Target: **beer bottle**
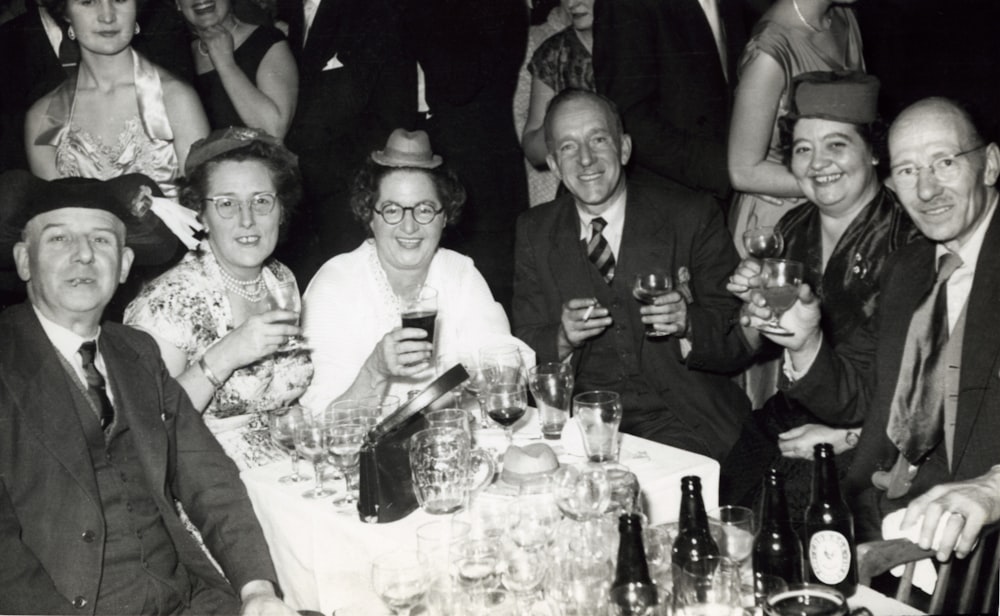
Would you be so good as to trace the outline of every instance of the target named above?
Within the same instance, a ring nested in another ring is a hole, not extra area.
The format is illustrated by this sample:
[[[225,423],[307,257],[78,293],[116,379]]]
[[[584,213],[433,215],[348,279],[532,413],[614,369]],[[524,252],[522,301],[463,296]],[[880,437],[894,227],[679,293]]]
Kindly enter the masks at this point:
[[[778,469],[771,468],[767,472],[763,481],[763,499],[760,528],[753,545],[752,561],[755,577],[759,579],[766,575],[779,577],[789,584],[803,582],[803,559],[801,543],[791,523],[784,487],[784,477]]]
[[[641,522],[638,514],[622,514],[619,519],[619,542],[618,557],[615,576],[610,592],[610,601],[615,614],[623,616],[636,616],[652,614],[658,602],[657,590],[650,577],[643,543]]]
[[[834,587],[848,598],[857,591],[858,575],[853,516],[841,495],[832,445],[828,443],[820,443],[814,447],[814,470],[811,501],[805,515],[806,535],[806,555],[810,581]]]
[[[672,562],[675,572],[682,571],[689,562],[699,560],[708,555],[719,555],[719,549],[710,532],[706,513],[701,492],[700,478],[696,476],[686,476],[681,479],[682,491],[682,497],[679,516],[678,533],[672,548]]]

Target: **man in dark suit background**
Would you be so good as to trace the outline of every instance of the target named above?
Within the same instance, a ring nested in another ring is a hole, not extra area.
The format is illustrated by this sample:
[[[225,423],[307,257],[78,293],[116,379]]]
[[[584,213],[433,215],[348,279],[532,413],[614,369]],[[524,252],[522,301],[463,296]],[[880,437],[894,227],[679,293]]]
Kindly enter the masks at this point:
[[[279,249],[282,261],[290,264],[302,284],[308,281],[321,264],[336,254],[354,249],[365,237],[364,228],[352,216],[349,205],[350,186],[361,163],[373,151],[380,148],[394,129],[414,126],[417,100],[416,63],[404,51],[402,9],[398,0],[278,0],[278,17],[289,24],[289,41],[298,63],[300,83],[297,111],[285,143],[300,157],[304,191],[304,201],[290,227],[289,236],[296,239]]]
[[[727,170],[726,152],[733,88],[737,80],[736,67],[750,27],[758,15],[745,0],[617,0],[595,3],[593,61],[597,91],[614,101],[622,112],[625,128],[634,138],[633,179],[648,174],[712,195],[725,207],[731,190]]]
[[[1000,428],[1000,331],[996,326],[1000,281],[1000,218],[996,217],[1000,148],[985,140],[966,112],[950,100],[935,98],[921,100],[902,111],[891,127],[889,137],[891,167],[889,183],[925,238],[893,253],[883,277],[879,311],[858,334],[834,350],[819,334],[819,303],[806,286],[800,293],[800,300],[781,320],[796,335],[772,338],[788,349],[793,384],[785,391],[828,421],[866,419],[848,481],[854,501],[858,541],[881,538],[881,522],[889,513],[906,508],[900,528],[916,527],[919,547],[933,549],[940,560],[969,554],[984,525],[1000,521],[1000,454],[995,438]],[[924,346],[929,324],[937,334]],[[948,262],[959,265],[949,276]],[[754,316],[767,316],[768,311],[758,309]]]
[[[0,613],[85,614],[296,614],[275,596],[276,577],[264,538],[234,463],[225,454],[185,394],[163,365],[156,343],[148,335],[115,323],[101,323],[103,310],[134,262],[155,262],[171,256],[174,244],[166,227],[147,210],[139,191],[155,191],[155,183],[142,175],[131,175],[106,182],[75,178],[44,182],[23,171],[0,178],[4,217],[0,224],[0,250],[13,259],[19,276],[27,283],[29,302],[5,310],[0,320],[0,481]],[[174,500],[183,507],[225,573],[224,578],[179,519]]]
[[[579,90],[567,90],[553,98],[544,121],[549,167],[567,186],[569,193],[520,215],[517,227],[513,321],[515,334],[534,348],[539,362],[573,361],[577,390],[606,389],[621,393],[624,410],[621,430],[722,460],[735,440],[750,405],[744,394],[725,374],[741,369],[750,355],[736,324],[739,303],[723,287],[738,258],[719,211],[708,196],[685,188],[627,182],[623,170],[632,152],[632,140],[623,131],[615,106],[603,96]],[[655,267],[677,274],[678,288],[643,306],[632,297],[632,279]],[[646,337],[645,325],[670,336]],[[690,285],[680,275],[681,270],[690,275]]]

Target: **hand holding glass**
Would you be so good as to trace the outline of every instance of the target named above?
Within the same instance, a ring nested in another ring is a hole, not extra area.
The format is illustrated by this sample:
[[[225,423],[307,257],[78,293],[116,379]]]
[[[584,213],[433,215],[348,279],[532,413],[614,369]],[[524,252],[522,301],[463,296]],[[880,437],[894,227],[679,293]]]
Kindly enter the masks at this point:
[[[268,307],[273,310],[284,310],[296,313],[295,317],[285,322],[291,325],[298,325],[301,311],[301,299],[295,279],[279,280],[269,289],[270,293],[268,297]],[[303,343],[302,335],[290,336],[285,345],[281,346],[281,350],[290,350],[300,348]]]
[[[773,226],[763,226],[751,228],[743,232],[743,245],[749,255],[759,259],[780,257],[783,251],[784,246],[783,237],[779,230]]]
[[[632,294],[634,298],[644,304],[653,304],[656,298],[666,294],[673,289],[673,277],[666,269],[651,269],[634,277]],[[671,335],[667,332],[657,330],[653,324],[645,324],[646,337],[659,337]]]
[[[798,297],[799,289],[803,281],[805,266],[799,261],[780,259],[764,259],[760,275],[761,281],[760,291],[772,311],[772,316],[770,320],[756,327],[761,331],[778,335],[792,335],[792,333],[779,324],[780,315],[793,306]]]

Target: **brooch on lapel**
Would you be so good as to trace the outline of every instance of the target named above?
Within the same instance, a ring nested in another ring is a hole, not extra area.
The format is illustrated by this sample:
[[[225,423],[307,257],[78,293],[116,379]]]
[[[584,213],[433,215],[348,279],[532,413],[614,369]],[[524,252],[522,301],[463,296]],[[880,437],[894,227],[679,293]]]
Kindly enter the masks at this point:
[[[854,264],[851,271],[854,275],[860,279],[864,279],[867,275],[869,271],[869,262],[859,253],[854,253]]]

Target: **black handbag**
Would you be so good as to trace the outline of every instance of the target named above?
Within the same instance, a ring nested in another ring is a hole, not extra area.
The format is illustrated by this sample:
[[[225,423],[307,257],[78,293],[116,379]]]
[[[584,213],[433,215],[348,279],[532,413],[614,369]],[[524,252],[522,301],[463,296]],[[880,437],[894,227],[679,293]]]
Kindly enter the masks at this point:
[[[360,452],[359,498],[358,505],[359,516],[362,521],[372,523],[384,523],[399,520],[417,508],[409,460],[409,440],[412,435],[428,426],[422,412],[442,396],[464,382],[469,376],[462,365],[458,364],[447,371],[370,431]]]

